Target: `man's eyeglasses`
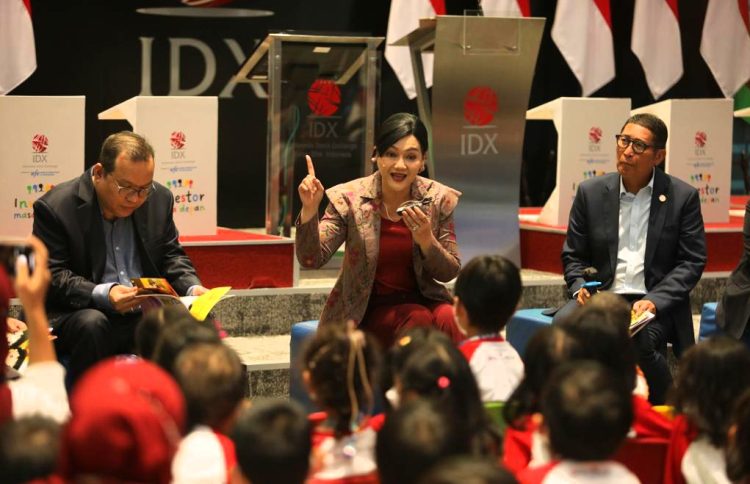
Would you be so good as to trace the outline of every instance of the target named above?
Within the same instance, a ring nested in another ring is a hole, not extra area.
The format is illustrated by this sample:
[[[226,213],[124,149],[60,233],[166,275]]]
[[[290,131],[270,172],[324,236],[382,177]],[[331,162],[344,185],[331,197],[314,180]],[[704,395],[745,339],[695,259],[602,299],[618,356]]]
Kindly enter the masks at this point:
[[[651,148],[656,148],[656,145],[650,145],[640,140],[632,138],[628,136],[620,134],[615,135],[618,147],[625,150],[628,146],[632,145],[632,149],[634,153],[639,154],[644,153],[646,149]]]
[[[112,178],[118,190],[118,195],[123,196],[127,200],[132,200],[138,198],[148,198],[155,189],[155,186],[152,182],[149,186],[141,188],[124,187],[120,185],[114,177]]]

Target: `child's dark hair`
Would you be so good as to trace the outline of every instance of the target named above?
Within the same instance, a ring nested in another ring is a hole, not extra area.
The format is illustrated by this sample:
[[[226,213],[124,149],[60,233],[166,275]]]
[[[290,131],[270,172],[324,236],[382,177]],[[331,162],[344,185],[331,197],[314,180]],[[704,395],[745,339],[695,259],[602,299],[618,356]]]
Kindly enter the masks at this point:
[[[464,456],[450,458],[435,466],[419,480],[417,484],[517,484],[516,480],[511,473],[490,459]]]
[[[411,395],[432,400],[444,407],[451,419],[466,429],[472,437],[473,450],[477,453],[491,453],[499,448],[500,440],[499,434],[494,433],[490,422],[482,403],[477,383],[467,360],[455,346],[448,336],[443,333],[433,329],[434,334],[420,344],[407,359],[397,376],[403,396],[407,397]]]
[[[633,420],[633,411],[631,399],[631,391],[613,371],[594,361],[586,360],[565,363],[552,373],[542,395],[541,409],[548,432],[551,450],[562,458],[577,461],[597,461],[609,459],[626,437]]]
[[[750,386],[750,352],[744,344],[724,335],[710,338],[690,348],[681,358],[672,399],[676,412],[683,413],[702,435],[707,436],[713,446],[721,448],[725,447],[730,421],[730,411],[741,394]]]
[[[372,156],[381,156],[392,146],[405,137],[412,135],[416,138],[419,143],[422,154],[426,153],[429,147],[428,136],[426,127],[418,117],[412,114],[403,112],[391,115],[380,125],[375,143],[375,152]]]
[[[495,333],[500,331],[506,324],[515,311],[522,292],[522,285],[519,271],[515,265],[507,259],[499,255],[486,255],[473,258],[461,270],[455,283],[455,294],[466,309],[472,326],[479,328],[482,333]]]
[[[181,305],[172,305],[163,307],[146,313],[136,326],[135,331],[135,350],[136,354],[147,360],[153,360],[155,349],[162,332],[165,326],[176,323],[180,321],[194,321],[194,319],[185,306]]]
[[[212,325],[201,323],[191,316],[166,325],[163,329],[155,347],[153,361],[169,373],[174,376],[174,364],[181,351],[191,345],[199,343],[213,343],[220,344],[220,339],[217,330]]]
[[[383,370],[381,374],[380,387],[384,392],[393,387],[395,383],[395,376],[401,372],[406,362],[413,353],[424,345],[433,340],[442,338],[444,334],[428,326],[417,326],[408,329],[401,333],[400,337],[386,353],[384,359]],[[390,402],[386,399],[383,400],[390,406]]]
[[[750,390],[746,390],[737,401],[734,407],[731,423],[733,429],[727,443],[726,452],[726,473],[728,478],[733,482],[739,482],[746,480],[750,477]]]
[[[61,426],[53,420],[46,417],[36,415],[9,421],[0,426],[0,465],[2,482],[13,484],[27,482],[48,476],[55,471],[60,450]]]
[[[414,482],[425,472],[446,457],[470,453],[470,437],[467,429],[445,411],[445,407],[432,400],[426,399],[415,399],[404,404],[389,415],[377,437],[376,448],[376,458],[381,484],[396,484]]]
[[[305,371],[309,372],[310,384],[318,404],[327,411],[334,422],[334,432],[337,437],[349,433],[357,426],[362,415],[372,414],[374,399],[372,383],[376,375],[379,362],[379,353],[372,338],[364,332],[355,329],[351,323],[329,323],[318,328],[317,332],[304,351],[302,360]]]
[[[508,425],[519,430],[523,430],[524,426],[523,422],[525,417],[540,411],[540,401],[542,392],[552,371],[560,364],[568,360],[576,344],[560,326],[547,326],[537,331],[528,342],[523,356],[524,366],[524,377],[509,397],[503,409],[503,416]]]
[[[234,350],[221,343],[198,343],[185,348],[177,357],[174,367],[174,378],[180,386],[185,397],[187,409],[188,430],[202,424],[220,431],[233,415],[244,396],[247,379],[240,359]]]
[[[577,359],[588,359],[597,361],[621,376],[631,390],[636,386],[636,349],[629,332],[630,312],[629,305],[622,297],[612,294],[610,298],[603,293],[593,296],[590,303],[578,308],[566,318],[561,321],[560,325],[573,339],[577,344],[575,353],[571,356]],[[607,299],[607,305],[603,304]]]
[[[311,429],[309,421],[302,408],[293,402],[281,401],[268,401],[256,404],[240,416],[231,435],[235,448],[239,467],[244,475],[254,484],[302,484],[306,479],[309,468],[309,456],[311,449]]]

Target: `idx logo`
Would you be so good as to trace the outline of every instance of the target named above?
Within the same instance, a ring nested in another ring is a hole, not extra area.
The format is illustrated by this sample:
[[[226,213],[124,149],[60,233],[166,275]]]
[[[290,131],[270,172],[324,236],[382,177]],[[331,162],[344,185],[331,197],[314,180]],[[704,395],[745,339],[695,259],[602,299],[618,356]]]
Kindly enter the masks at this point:
[[[470,129],[493,128],[490,124],[498,110],[498,101],[496,93],[489,86],[477,86],[470,89],[467,93],[464,100],[464,117],[470,125],[464,128]],[[496,143],[498,133],[491,133],[474,132],[470,133],[461,133],[460,150],[461,155],[477,155],[498,154]]]

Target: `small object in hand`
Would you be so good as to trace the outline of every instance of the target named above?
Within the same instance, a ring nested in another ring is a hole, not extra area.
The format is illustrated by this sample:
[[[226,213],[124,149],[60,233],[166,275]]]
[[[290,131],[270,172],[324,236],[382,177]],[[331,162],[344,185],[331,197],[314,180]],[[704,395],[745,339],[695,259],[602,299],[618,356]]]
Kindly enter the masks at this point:
[[[24,241],[20,240],[9,240],[0,240],[0,260],[6,271],[11,276],[15,276],[15,267],[17,258],[22,255],[26,256],[29,269],[29,272],[33,272],[34,266],[34,257],[33,248]]]
[[[425,208],[429,206],[432,202],[432,197],[426,197],[420,200],[410,200],[402,204],[396,209],[396,213],[401,216],[407,208],[411,208],[418,207],[425,211]]]
[[[587,289],[590,295],[591,295],[595,294],[598,290],[598,288],[602,285],[601,282],[597,281],[588,281],[590,282],[585,282],[581,287]]]

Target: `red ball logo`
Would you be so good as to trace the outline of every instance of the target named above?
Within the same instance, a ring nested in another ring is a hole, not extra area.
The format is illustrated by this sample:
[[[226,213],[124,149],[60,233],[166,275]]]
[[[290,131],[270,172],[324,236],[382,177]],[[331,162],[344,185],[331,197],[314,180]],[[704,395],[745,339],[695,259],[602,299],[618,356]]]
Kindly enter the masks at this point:
[[[184,133],[180,131],[171,132],[170,141],[172,149],[177,150],[183,148],[186,142],[186,137]]]
[[[695,144],[695,146],[699,148],[703,148],[705,145],[707,141],[707,135],[706,133],[701,131],[697,131],[694,138]]]
[[[486,86],[476,86],[467,92],[464,102],[464,117],[471,125],[482,126],[489,124],[494,118],[494,116],[498,109],[498,103],[497,96],[491,88]]]
[[[322,116],[330,116],[334,114],[338,111],[341,100],[341,95],[339,87],[332,80],[327,80],[319,79],[314,82],[308,91],[308,106],[315,115]]]
[[[41,134],[34,134],[32,141],[32,147],[33,151],[37,153],[41,153],[46,152],[48,145],[48,139],[45,135]]]
[[[602,136],[602,132],[601,128],[595,126],[590,128],[588,135],[589,140],[591,143],[598,144],[601,140]]]

